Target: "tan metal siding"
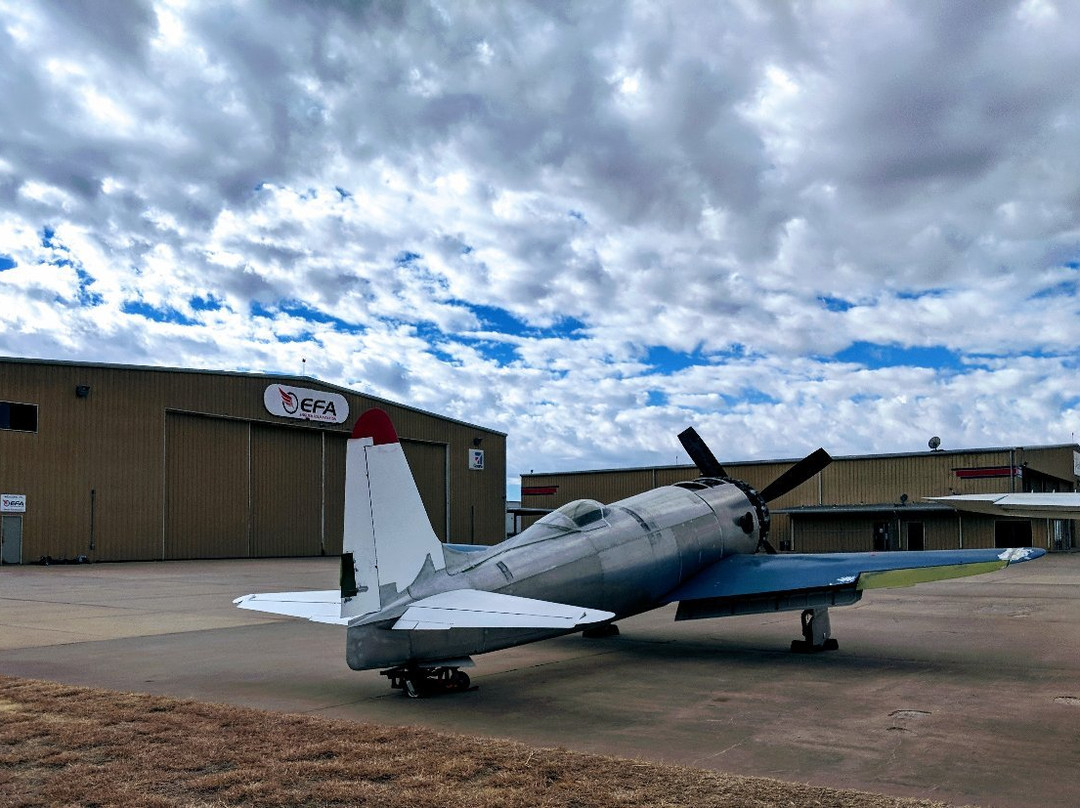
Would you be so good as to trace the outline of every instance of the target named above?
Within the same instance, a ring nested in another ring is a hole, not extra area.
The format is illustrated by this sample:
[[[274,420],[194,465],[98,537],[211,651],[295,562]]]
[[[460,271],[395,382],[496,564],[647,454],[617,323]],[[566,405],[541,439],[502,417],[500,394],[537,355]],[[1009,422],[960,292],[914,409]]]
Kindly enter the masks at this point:
[[[249,516],[251,507],[251,493],[249,483],[249,426],[243,422],[170,413],[166,420],[166,448],[165,541],[161,558],[176,559],[245,557],[250,556]]]
[[[252,556],[269,557],[319,555],[322,550],[322,438],[319,432],[295,428],[253,425],[251,429],[252,445]]]
[[[325,450],[324,463],[324,477],[325,507],[323,515],[323,528],[325,532],[325,550],[327,555],[339,555],[343,548],[344,495],[345,481],[345,461],[347,441],[344,436],[324,431],[323,436]]]
[[[402,447],[421,496],[429,521],[440,540],[446,541],[447,513],[447,446],[440,444],[402,440]]]
[[[455,543],[494,545],[505,538],[506,481],[505,448],[505,437],[492,433],[486,433],[464,425],[449,423],[448,428],[447,455],[450,480],[451,515],[449,541]],[[485,467],[481,470],[469,469],[469,452],[476,437],[482,438],[481,448],[485,451]]]
[[[812,518],[794,519],[794,551],[799,552],[859,552],[872,550],[872,532],[875,519],[859,517],[846,519]]]

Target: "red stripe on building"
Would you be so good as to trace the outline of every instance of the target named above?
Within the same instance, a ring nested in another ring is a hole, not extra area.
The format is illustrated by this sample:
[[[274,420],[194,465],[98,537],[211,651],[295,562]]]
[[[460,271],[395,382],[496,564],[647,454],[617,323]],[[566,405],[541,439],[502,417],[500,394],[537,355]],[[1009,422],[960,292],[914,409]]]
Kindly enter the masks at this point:
[[[1019,467],[1005,466],[997,467],[957,468],[953,470],[957,477],[961,479],[972,479],[995,478],[1015,476],[1021,476],[1021,471]]]
[[[556,494],[559,486],[555,485],[553,486],[542,486],[524,487],[520,490],[523,496],[543,496]]]

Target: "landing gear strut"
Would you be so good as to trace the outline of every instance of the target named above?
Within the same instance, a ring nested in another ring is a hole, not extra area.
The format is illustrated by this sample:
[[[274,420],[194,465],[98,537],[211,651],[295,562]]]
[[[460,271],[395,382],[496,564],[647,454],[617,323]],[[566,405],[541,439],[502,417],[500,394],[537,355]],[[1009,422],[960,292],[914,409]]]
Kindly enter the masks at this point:
[[[381,671],[381,675],[386,676],[390,681],[392,689],[400,689],[409,698],[419,698],[446,693],[463,692],[470,689],[471,681],[468,674],[456,667],[445,666],[426,668],[413,665],[405,665]]]
[[[813,653],[823,651],[838,650],[838,641],[830,637],[830,622],[827,608],[813,608],[804,610],[801,614],[801,626],[804,640],[793,640],[791,644],[791,651],[801,653]]]

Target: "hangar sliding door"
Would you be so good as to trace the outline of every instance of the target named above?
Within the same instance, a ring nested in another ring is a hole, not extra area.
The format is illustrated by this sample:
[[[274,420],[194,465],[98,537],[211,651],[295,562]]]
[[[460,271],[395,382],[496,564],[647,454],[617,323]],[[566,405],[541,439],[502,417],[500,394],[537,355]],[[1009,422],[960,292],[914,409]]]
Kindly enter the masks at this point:
[[[440,540],[447,541],[447,447],[443,444],[418,442],[402,440],[401,444],[434,531]]]
[[[245,557],[249,555],[248,425],[242,422],[168,412],[166,419],[165,455],[165,508],[162,558],[173,559]]]
[[[281,426],[171,412],[166,417],[164,531],[162,559],[187,559],[306,556],[340,554],[342,543],[345,437],[306,427]],[[444,541],[447,534],[447,450],[445,444],[401,441],[435,534]]]
[[[321,432],[304,429],[252,425],[252,557],[321,555],[323,547],[323,436]]]

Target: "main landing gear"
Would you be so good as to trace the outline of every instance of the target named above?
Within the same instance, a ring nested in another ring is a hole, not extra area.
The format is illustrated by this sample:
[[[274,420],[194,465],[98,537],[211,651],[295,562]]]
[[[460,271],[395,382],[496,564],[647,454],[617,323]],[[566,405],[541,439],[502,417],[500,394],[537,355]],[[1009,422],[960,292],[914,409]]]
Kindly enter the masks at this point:
[[[464,692],[470,689],[471,681],[468,674],[456,667],[443,666],[433,667],[423,667],[415,665],[405,665],[381,671],[381,675],[386,676],[390,681],[392,689],[400,689],[407,697],[416,699],[446,693]]]
[[[801,614],[801,626],[804,639],[791,641],[791,651],[801,653],[814,653],[822,651],[838,650],[838,641],[830,637],[830,622],[827,608],[812,608],[804,610]]]

